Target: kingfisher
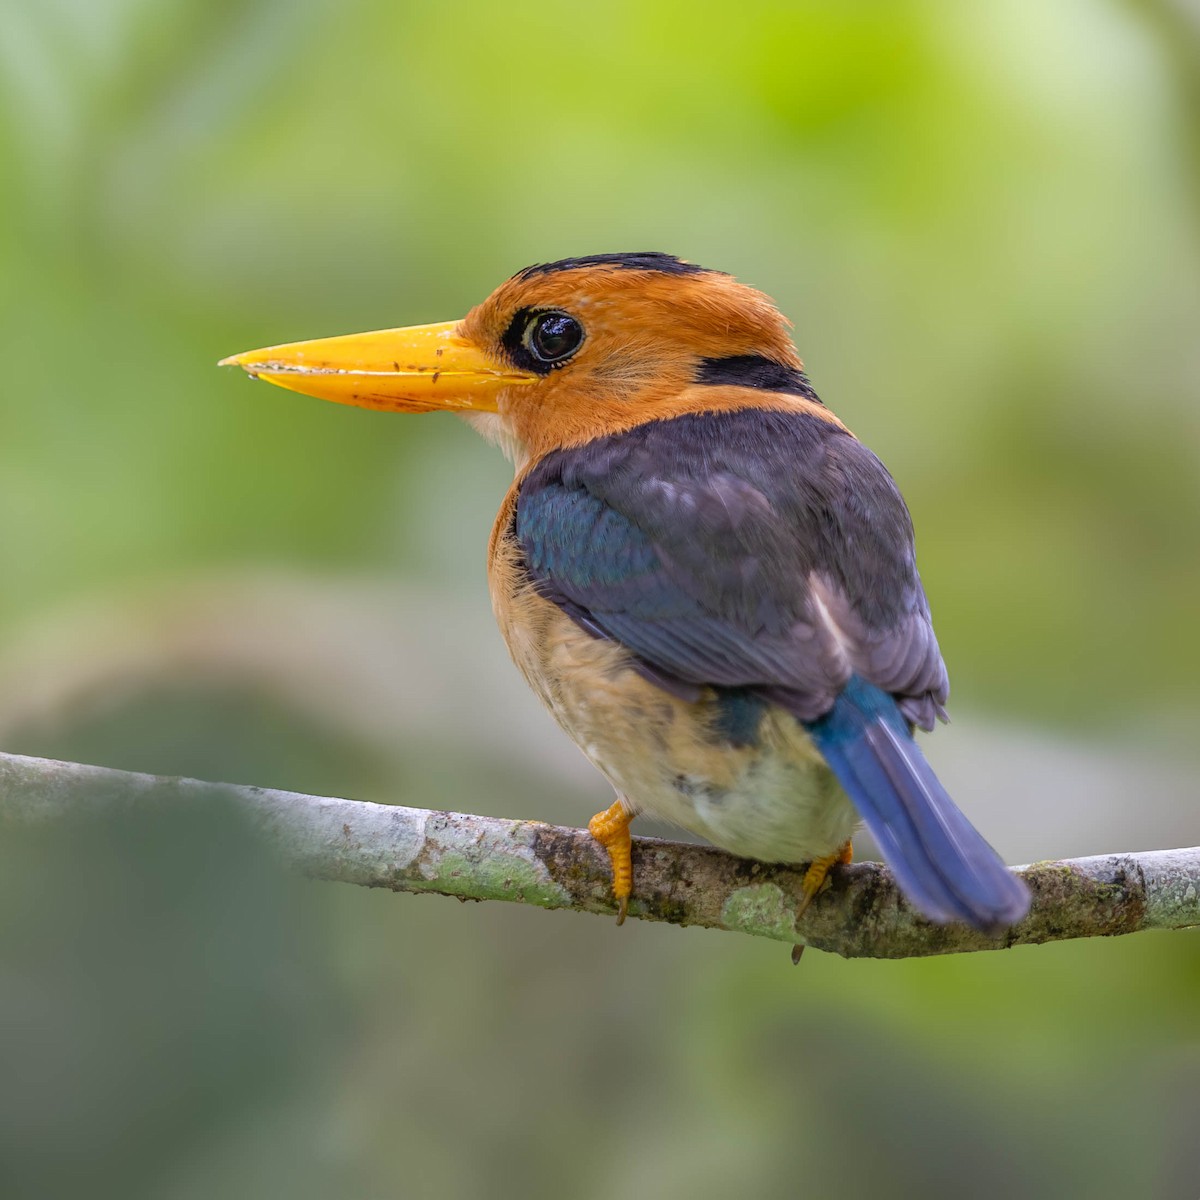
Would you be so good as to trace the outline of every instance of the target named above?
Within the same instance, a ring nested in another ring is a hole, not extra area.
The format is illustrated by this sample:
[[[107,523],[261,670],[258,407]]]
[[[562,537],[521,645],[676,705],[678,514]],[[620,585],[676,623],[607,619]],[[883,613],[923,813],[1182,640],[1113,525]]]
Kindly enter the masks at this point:
[[[618,921],[624,920],[633,885],[630,823],[640,812],[674,824],[738,856],[805,867],[800,912],[817,896],[834,864],[850,861],[855,828],[865,824],[908,900],[933,923],[965,922],[994,934],[1026,915],[1029,892],[952,801],[913,737],[944,718],[949,682],[916,566],[911,516],[888,470],[818,397],[793,344],[789,324],[768,297],[728,275],[661,252],[595,254],[529,266],[515,274],[461,320],[298,342],[238,354],[222,361],[281,387],[349,405],[398,412],[454,411],[509,455],[516,473],[491,531],[487,570],[494,612],[510,653],[533,691],[613,787],[616,799],[587,826],[610,857]]]

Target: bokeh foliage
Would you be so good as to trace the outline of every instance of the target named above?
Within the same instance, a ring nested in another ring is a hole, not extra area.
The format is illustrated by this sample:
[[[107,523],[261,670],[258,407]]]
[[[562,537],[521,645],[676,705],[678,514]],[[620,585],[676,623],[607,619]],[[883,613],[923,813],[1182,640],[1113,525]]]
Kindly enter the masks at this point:
[[[485,676],[517,691],[499,650],[474,650],[488,622],[481,549],[509,468],[449,417],[406,421],[327,406],[214,371],[221,355],[272,341],[456,316],[523,264],[597,250],[659,248],[738,274],[780,301],[820,393],[887,460],[913,507],[925,577],[960,706],[1061,734],[1073,730],[1187,760],[1200,707],[1200,408],[1200,26],[1186,2],[1079,4],[613,2],[584,6],[328,0],[0,0],[0,304],[4,369],[0,408],[0,730],[7,750],[580,823],[604,792],[590,779],[573,795],[520,744],[497,748],[481,724],[454,726],[455,700]],[[1061,947],[937,963],[843,963],[810,956],[791,974],[775,950],[708,936],[292,885],[271,875],[228,817],[187,815],[14,841],[4,849],[0,965],[11,1016],[0,1024],[0,1163],[17,1195],[86,1186],[98,1194],[233,1195],[298,1194],[794,1195],[815,1180],[850,1195],[1194,1194],[1196,1167],[1182,1158],[1196,1113],[1200,952],[1191,936]],[[390,720],[366,666],[346,667],[336,705],[289,700],[285,665],[322,639],[338,664],[368,662],[380,630],[414,621],[440,652],[429,660],[377,658],[414,705],[443,718],[428,738],[396,713],[393,749],[355,729]],[[268,574],[296,606],[286,630],[238,639],[247,579]],[[379,588],[365,609],[321,589],[344,578]],[[529,746],[558,736],[534,721]]]

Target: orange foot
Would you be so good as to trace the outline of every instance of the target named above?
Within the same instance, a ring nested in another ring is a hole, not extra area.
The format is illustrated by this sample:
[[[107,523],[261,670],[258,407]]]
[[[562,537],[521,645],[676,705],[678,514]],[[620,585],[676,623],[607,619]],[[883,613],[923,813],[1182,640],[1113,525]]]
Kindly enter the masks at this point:
[[[849,864],[853,859],[852,841],[848,840],[837,852],[814,860],[806,871],[801,887],[803,898],[796,914],[798,918],[804,914],[817,894],[829,885],[828,874],[834,865]],[[804,944],[798,944],[793,947],[792,954],[793,963],[799,962],[804,950]]]
[[[608,851],[613,873],[613,894],[618,906],[618,926],[624,922],[632,889],[632,870],[630,824],[634,816],[619,795],[612,805],[606,810],[593,816],[588,825],[589,833]]]

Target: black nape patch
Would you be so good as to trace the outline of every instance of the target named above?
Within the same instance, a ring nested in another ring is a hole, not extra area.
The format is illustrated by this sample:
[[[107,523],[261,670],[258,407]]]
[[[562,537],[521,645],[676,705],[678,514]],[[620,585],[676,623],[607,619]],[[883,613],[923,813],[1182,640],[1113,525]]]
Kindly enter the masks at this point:
[[[643,270],[679,275],[709,273],[705,268],[662,252],[631,252],[599,254],[532,265],[517,273],[513,278],[523,280],[538,276],[592,266],[611,266],[622,269]]]
[[[817,403],[822,403],[805,373],[801,369],[778,363],[760,355],[739,355],[726,357],[703,359],[695,378],[696,383],[715,386],[737,386],[796,395]]]

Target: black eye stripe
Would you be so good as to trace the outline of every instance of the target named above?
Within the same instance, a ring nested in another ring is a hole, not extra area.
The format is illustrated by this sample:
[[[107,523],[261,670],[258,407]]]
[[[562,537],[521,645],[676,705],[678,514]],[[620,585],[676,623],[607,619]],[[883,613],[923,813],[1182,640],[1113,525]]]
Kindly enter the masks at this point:
[[[518,368],[540,374],[548,374],[571,358],[583,342],[585,334],[582,326],[576,318],[560,310],[542,310],[523,308],[516,312],[501,340],[502,345],[510,361]]]

